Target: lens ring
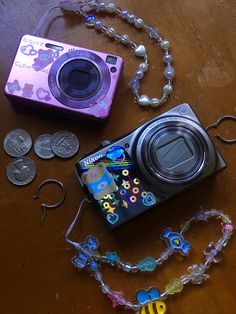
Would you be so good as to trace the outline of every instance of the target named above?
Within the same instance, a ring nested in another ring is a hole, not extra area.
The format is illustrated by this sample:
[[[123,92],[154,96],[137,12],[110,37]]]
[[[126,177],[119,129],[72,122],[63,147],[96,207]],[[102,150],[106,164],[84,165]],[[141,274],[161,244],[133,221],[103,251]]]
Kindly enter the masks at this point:
[[[203,150],[202,144],[192,131],[186,129],[181,127],[168,127],[157,131],[155,135],[151,137],[147,145],[147,164],[152,166],[150,168],[154,175],[157,173],[169,180],[176,180],[187,179],[193,176],[199,168],[202,162],[203,156],[204,155]],[[167,136],[169,140],[165,141]]]
[[[208,136],[202,127],[190,119],[171,116],[154,120],[149,125],[145,125],[137,141],[136,150],[136,160],[139,168],[145,179],[155,186],[158,184],[165,186],[166,184],[176,186],[185,184],[195,181],[203,172],[207,175],[214,171],[216,158],[214,148]],[[152,153],[157,149],[156,156]],[[177,158],[177,164],[174,158]],[[209,158],[211,162],[208,164]],[[187,166],[185,171],[184,166]]]
[[[49,72],[48,77],[48,83],[50,90],[52,94],[60,104],[70,108],[79,109],[89,108],[92,107],[102,100],[108,93],[111,85],[111,75],[108,67],[104,60],[97,54],[87,50],[74,50],[66,53],[57,58],[52,65]],[[76,99],[72,98],[64,93],[60,87],[58,79],[58,74],[61,68],[68,62],[77,59],[82,59],[87,60],[95,64],[100,72],[100,85],[97,90],[86,99]]]
[[[88,60],[81,58],[77,59],[73,59],[68,61],[62,65],[58,72],[57,80],[58,86],[65,95],[69,98],[76,100],[84,100],[89,98],[97,92],[101,85],[101,74],[99,69],[96,64]]]

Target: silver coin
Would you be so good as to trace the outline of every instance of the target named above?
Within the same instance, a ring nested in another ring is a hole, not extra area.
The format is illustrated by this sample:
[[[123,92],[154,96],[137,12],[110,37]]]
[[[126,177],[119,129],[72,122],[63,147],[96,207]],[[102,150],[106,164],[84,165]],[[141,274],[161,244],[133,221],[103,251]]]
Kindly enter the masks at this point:
[[[36,175],[36,166],[35,164],[30,158],[26,157],[19,157],[21,158],[16,158],[9,163],[7,167],[7,172],[6,172],[8,180],[11,182],[15,185],[22,186],[29,184],[35,177]]]
[[[55,133],[52,137],[51,142],[51,147],[53,152],[58,156],[62,158],[69,158],[75,155],[77,152],[79,148],[79,141],[76,135],[72,132],[63,130],[64,131],[59,131]]]
[[[21,129],[14,129],[7,134],[4,140],[4,149],[10,156],[15,157],[19,157],[23,156],[29,152],[32,146],[32,141],[31,137],[25,130]]]
[[[35,141],[34,146],[34,150],[37,155],[38,156],[43,159],[50,159],[54,157],[55,155],[52,150],[51,147],[51,141],[52,135],[48,134],[41,134]]]

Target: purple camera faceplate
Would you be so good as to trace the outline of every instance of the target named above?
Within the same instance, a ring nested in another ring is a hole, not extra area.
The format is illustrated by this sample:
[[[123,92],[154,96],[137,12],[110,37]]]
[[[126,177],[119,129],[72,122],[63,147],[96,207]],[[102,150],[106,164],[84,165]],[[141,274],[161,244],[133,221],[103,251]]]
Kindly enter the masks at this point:
[[[109,70],[106,64],[102,58],[95,54],[90,51],[82,50],[73,50],[75,51],[70,51],[64,54],[57,59],[53,64],[50,70],[48,78],[48,82],[51,92],[56,99],[61,103],[66,106],[77,109],[81,109],[91,107],[97,104],[107,94],[110,87],[111,82],[111,78]],[[100,74],[100,78],[101,84],[96,93],[91,97],[87,99],[77,100],[71,98],[67,95],[64,94],[59,85],[58,80],[58,75],[60,71],[60,68],[68,62],[76,59],[83,59],[91,61],[98,67]]]

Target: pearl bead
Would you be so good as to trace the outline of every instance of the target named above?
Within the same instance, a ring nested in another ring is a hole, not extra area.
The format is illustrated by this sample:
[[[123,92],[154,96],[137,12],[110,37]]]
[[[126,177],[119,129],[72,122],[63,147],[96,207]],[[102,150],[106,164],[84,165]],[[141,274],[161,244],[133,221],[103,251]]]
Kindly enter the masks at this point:
[[[146,72],[148,69],[148,65],[149,67],[148,63],[141,63],[138,68],[144,72]]]
[[[127,17],[127,21],[130,23],[134,23],[135,17],[136,16],[132,14],[128,14]]]
[[[101,30],[103,26],[102,22],[100,21],[95,21],[94,26],[95,29],[97,30]]]
[[[169,41],[167,40],[162,40],[160,44],[160,47],[163,49],[168,49],[169,47]]]
[[[172,55],[170,54],[165,54],[163,58],[163,61],[166,63],[170,63],[172,60]]]
[[[166,84],[163,89],[164,93],[168,95],[173,91],[173,88],[171,84]]]
[[[128,44],[130,40],[128,35],[124,34],[125,35],[121,35],[121,43],[124,44]]]
[[[143,78],[144,74],[142,70],[140,69],[136,71],[136,75],[139,79]]]
[[[105,7],[105,10],[110,13],[114,13],[116,10],[116,5],[113,3],[107,3]]]
[[[106,3],[105,2],[101,2],[98,6],[98,10],[104,11],[106,6]]]
[[[160,105],[161,103],[160,99],[156,98],[152,98],[151,101],[150,105],[152,105],[150,106],[154,108]]]
[[[142,28],[144,25],[144,21],[140,18],[138,18],[134,20],[134,24],[136,28]]]
[[[120,16],[124,19],[126,19],[129,13],[127,10],[122,10],[120,14]]]
[[[171,80],[171,78],[172,80],[175,74],[174,68],[171,66],[167,66],[164,71],[164,74],[166,78]]]
[[[146,55],[146,49],[144,45],[139,45],[134,51],[135,56],[142,57]]]
[[[141,106],[148,106],[150,104],[150,100],[148,96],[146,95],[142,95],[138,97],[138,104]]]
[[[115,29],[113,28],[108,28],[106,32],[107,36],[111,38],[115,36]]]

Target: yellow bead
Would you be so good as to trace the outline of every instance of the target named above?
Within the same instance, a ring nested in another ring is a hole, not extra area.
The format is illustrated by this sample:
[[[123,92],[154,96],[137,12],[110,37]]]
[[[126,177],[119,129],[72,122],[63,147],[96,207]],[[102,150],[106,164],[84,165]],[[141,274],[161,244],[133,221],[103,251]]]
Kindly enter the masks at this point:
[[[167,284],[165,288],[166,292],[170,295],[174,295],[173,294],[181,292],[183,289],[183,285],[182,281],[178,278],[176,278],[172,279],[169,283],[170,284]]]

